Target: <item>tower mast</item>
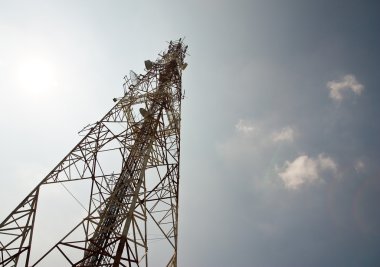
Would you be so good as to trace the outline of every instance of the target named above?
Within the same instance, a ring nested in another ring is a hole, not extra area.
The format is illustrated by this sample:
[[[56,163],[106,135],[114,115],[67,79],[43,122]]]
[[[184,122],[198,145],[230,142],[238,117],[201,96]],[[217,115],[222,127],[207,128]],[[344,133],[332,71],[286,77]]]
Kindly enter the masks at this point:
[[[73,149],[41,182],[0,225],[0,266],[37,266],[47,264],[52,255],[59,255],[66,266],[148,266],[149,253],[148,249],[152,234],[166,243],[163,262],[168,266],[176,266],[177,257],[179,169],[181,102],[182,98],[181,77],[182,71],[187,65],[184,61],[187,47],[180,41],[170,42],[168,50],[154,62],[148,61],[144,62],[148,73],[138,76],[132,73],[125,83],[125,95],[119,99],[114,99],[117,103],[101,120],[86,128],[87,134]],[[40,187],[53,183],[65,183],[86,179],[90,181],[91,191],[89,198],[87,216],[75,227],[34,263],[30,262],[34,224]],[[120,165],[116,168],[114,162],[107,161],[105,156],[110,154],[118,156]]]

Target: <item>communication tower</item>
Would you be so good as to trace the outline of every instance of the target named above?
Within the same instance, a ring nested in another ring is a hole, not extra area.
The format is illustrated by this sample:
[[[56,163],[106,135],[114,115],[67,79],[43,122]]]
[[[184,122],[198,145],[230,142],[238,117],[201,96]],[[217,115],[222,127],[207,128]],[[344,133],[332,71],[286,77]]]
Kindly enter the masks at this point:
[[[129,78],[125,77],[124,96],[113,100],[117,103],[103,118],[82,130],[83,138],[7,217],[0,225],[0,266],[46,266],[49,257],[59,257],[60,266],[157,266],[156,262],[150,262],[151,247],[149,242],[153,239],[160,239],[160,247],[154,247],[165,261],[165,266],[177,266],[178,224],[181,103],[183,96],[181,85],[181,75],[187,65],[184,61],[187,47],[181,39],[170,43],[167,51],[161,54],[156,61],[145,61],[146,73],[138,76],[133,71]],[[60,183],[64,184],[73,183],[79,180],[89,180],[89,192],[86,216],[71,230],[42,255],[32,262],[33,235],[40,191],[47,190],[49,184]]]

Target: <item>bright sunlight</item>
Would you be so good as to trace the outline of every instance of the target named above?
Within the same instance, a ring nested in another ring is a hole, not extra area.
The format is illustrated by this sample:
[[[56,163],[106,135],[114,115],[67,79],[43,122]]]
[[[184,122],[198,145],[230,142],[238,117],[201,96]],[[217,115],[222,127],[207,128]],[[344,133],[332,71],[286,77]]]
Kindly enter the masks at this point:
[[[26,91],[26,92],[38,95],[46,93],[57,87],[56,74],[53,64],[46,60],[39,58],[30,58],[21,62],[18,69],[18,79],[21,89]]]

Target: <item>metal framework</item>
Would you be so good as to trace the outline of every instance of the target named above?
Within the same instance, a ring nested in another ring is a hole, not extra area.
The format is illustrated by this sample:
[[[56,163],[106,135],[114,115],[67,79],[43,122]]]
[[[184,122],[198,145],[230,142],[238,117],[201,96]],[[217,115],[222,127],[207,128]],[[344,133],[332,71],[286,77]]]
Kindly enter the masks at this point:
[[[178,203],[180,142],[181,102],[183,98],[181,86],[181,75],[187,64],[184,62],[187,46],[180,40],[169,43],[169,48],[155,62],[145,61],[146,74],[137,76],[133,71],[129,78],[125,77],[124,96],[113,100],[117,103],[102,119],[86,127],[82,132],[86,135],[11,213],[0,225],[0,266],[48,266],[48,257],[60,257],[61,266],[148,266],[152,248],[150,244],[152,239],[160,239],[160,245],[154,247],[165,261],[166,266],[177,266],[178,222]],[[31,263],[32,244],[39,193],[46,185],[54,183],[69,183],[88,178],[90,191],[86,216],[75,227],[38,259]],[[155,266],[159,263],[151,262]]]

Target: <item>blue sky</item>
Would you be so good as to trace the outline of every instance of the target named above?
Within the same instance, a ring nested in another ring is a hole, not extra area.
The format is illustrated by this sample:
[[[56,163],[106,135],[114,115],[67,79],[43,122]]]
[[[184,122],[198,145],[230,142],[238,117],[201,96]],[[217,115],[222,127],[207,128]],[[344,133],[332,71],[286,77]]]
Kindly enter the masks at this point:
[[[259,267],[346,266],[380,266],[380,216],[378,204],[380,200],[379,127],[380,28],[378,1],[328,1],[274,0],[242,1],[156,1],[152,2],[102,1],[0,1],[0,110],[1,136],[0,217],[6,216],[21,200],[80,139],[76,133],[89,123],[94,122],[113,105],[112,98],[122,95],[122,78],[131,69],[138,73],[143,71],[145,59],[155,59],[157,54],[165,49],[168,41],[182,37],[189,46],[188,67],[183,75],[183,86],[187,94],[183,103],[182,126],[179,266],[255,266]],[[55,213],[47,207],[46,217]]]

